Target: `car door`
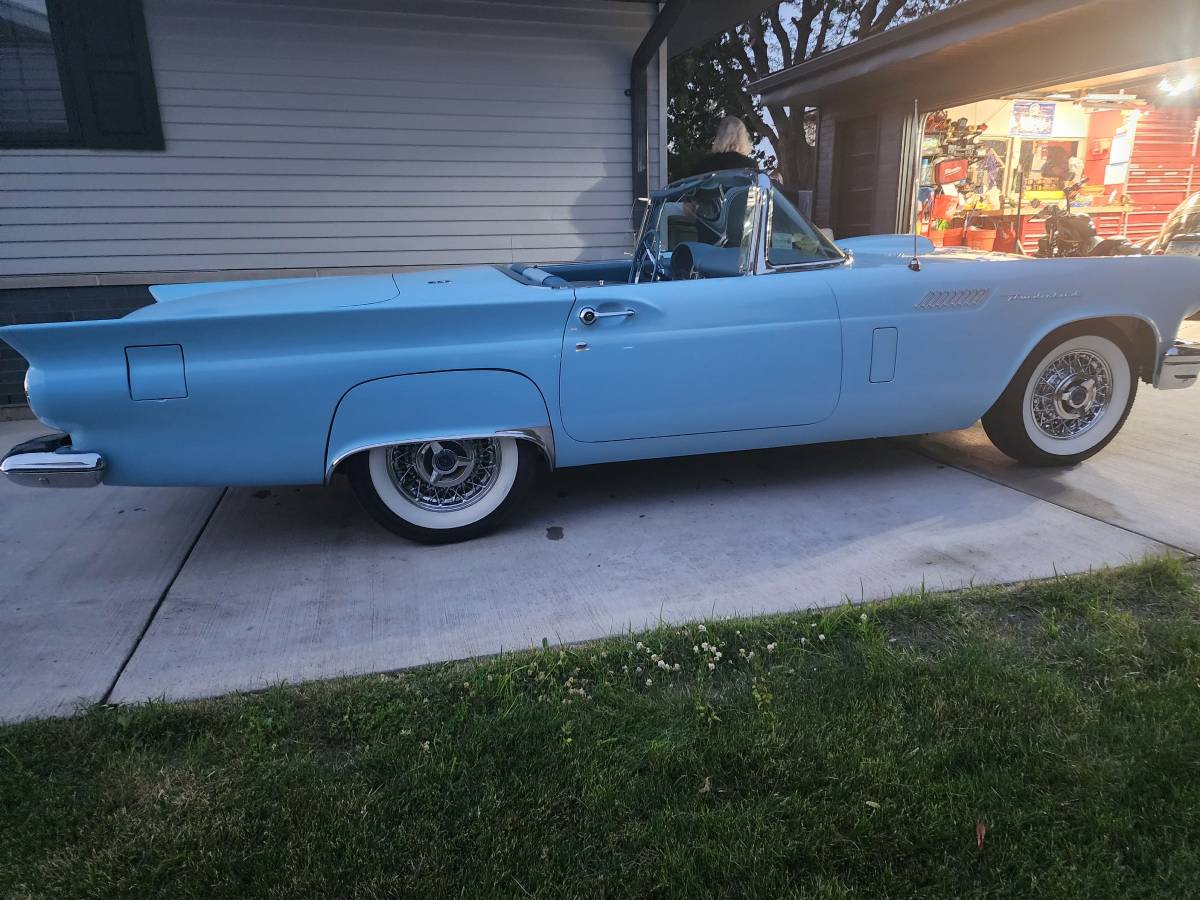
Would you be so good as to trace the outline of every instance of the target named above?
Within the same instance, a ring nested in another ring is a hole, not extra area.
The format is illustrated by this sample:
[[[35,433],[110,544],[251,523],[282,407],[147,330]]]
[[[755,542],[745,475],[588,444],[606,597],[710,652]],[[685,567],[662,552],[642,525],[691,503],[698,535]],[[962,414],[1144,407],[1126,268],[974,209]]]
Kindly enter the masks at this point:
[[[567,435],[578,441],[595,442],[811,424],[827,418],[838,404],[841,375],[841,333],[836,300],[822,271],[796,271],[756,275],[579,288],[565,331],[560,377],[561,416]]]

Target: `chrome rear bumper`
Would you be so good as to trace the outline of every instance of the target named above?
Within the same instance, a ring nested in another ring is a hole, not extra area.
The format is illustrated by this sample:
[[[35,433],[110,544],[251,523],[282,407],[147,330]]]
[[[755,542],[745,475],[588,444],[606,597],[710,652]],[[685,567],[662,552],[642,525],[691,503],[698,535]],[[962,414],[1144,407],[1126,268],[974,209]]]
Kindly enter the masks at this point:
[[[33,487],[90,487],[99,484],[104,476],[105,460],[98,453],[73,451],[67,434],[55,433],[39,437],[15,446],[0,462],[0,472],[16,484]]]
[[[1175,389],[1189,387],[1195,384],[1200,374],[1200,342],[1176,340],[1162,357],[1154,382],[1155,387],[1161,389]]]

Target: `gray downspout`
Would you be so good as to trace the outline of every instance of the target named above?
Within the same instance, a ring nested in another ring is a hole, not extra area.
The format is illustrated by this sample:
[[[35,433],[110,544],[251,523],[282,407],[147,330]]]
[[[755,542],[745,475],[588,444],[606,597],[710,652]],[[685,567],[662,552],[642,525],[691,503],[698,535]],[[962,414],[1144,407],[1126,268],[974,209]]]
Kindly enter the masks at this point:
[[[648,70],[650,63],[690,0],[667,0],[639,45],[632,58],[630,78],[632,152],[632,183],[633,199],[649,196]]]

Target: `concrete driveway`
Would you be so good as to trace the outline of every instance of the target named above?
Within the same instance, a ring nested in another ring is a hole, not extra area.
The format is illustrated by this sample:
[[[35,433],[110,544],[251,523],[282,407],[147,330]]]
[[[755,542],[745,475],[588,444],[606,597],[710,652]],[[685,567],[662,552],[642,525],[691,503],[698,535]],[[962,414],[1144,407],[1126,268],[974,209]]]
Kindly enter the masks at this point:
[[[67,713],[81,702],[198,697],[285,681],[385,670],[551,642],[587,639],[665,620],[802,608],[882,596],[925,584],[932,589],[1046,576],[1173,551],[1200,554],[1200,511],[1189,500],[1200,472],[1194,451],[1200,432],[1200,390],[1166,393],[1144,390],[1123,433],[1097,458],[1071,471],[1032,470],[1012,464],[990,447],[979,429],[899,441],[874,441],[565,470],[544,479],[528,508],[505,531],[468,544],[429,548],[397,540],[367,520],[340,479],[332,488],[27,490],[0,484],[0,719]],[[0,423],[0,445],[6,447],[43,429],[35,422]]]

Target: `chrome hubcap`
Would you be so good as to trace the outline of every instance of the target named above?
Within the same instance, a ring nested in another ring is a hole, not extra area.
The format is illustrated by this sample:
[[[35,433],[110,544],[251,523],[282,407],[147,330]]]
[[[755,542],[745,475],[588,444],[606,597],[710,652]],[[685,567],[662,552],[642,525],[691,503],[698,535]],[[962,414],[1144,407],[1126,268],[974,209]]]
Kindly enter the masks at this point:
[[[388,471],[394,485],[407,500],[420,508],[437,511],[452,511],[469,506],[484,496],[495,482],[500,467],[501,447],[496,439],[474,439],[470,440],[446,440],[393,446],[388,452]]]
[[[1043,370],[1035,384],[1031,400],[1033,419],[1040,431],[1054,439],[1069,439],[1079,436],[1095,425],[1106,411],[1112,396],[1112,376],[1108,365],[1102,357],[1088,350],[1072,350],[1051,361]]]

